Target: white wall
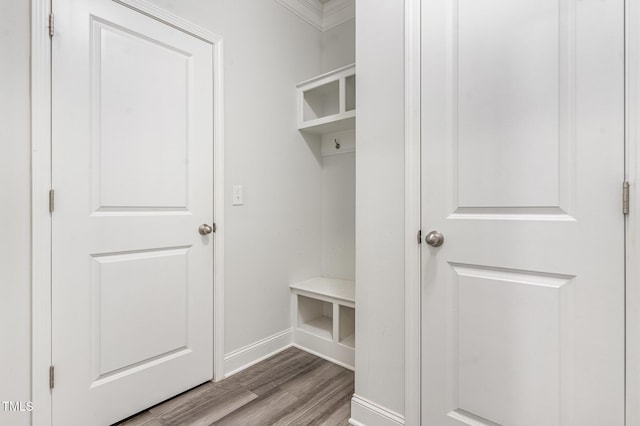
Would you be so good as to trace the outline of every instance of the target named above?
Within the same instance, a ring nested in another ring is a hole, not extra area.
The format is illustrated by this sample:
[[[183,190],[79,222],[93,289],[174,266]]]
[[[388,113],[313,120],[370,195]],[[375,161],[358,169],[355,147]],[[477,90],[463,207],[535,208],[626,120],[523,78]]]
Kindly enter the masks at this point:
[[[308,145],[296,129],[296,83],[321,73],[322,34],[273,0],[219,0],[214,2],[198,0],[154,0],[153,2],[224,37],[225,143],[225,179],[227,194],[225,213],[225,354],[291,327],[289,286],[291,282],[319,275],[321,246],[320,226],[322,170],[318,144]],[[244,185],[245,206],[231,206],[231,186],[235,184]]]
[[[404,413],[404,159],[404,12],[402,0],[370,0],[357,3],[356,14],[357,109],[356,206],[356,375],[355,389],[356,394],[397,413]]]
[[[30,133],[29,76],[30,10],[28,1],[1,1],[0,7],[0,212],[0,401],[30,401],[30,396],[30,236]],[[23,413],[7,413],[0,404],[0,425],[20,426],[30,424],[30,415]]]
[[[353,150],[355,134],[352,130],[334,135],[340,142],[342,153],[323,156],[322,187],[322,275],[325,276],[350,280],[355,280],[355,160],[356,154]],[[323,143],[332,154],[340,151],[334,148],[333,139],[329,136],[327,143]]]
[[[323,276],[352,280],[355,278],[355,152],[338,154],[337,156],[323,156],[322,187],[322,271]],[[322,72],[327,72],[354,63],[356,59],[355,18],[322,32]],[[332,151],[332,141],[334,136],[339,139],[343,149],[352,150],[355,145],[355,131],[348,131],[336,134],[324,135],[322,144],[328,147],[327,152]]]
[[[323,32],[322,37],[323,48],[322,53],[322,64],[323,72],[327,72],[340,67],[354,63],[356,54],[355,50],[355,38],[356,20],[352,19]]]
[[[355,152],[323,157],[322,210],[322,274],[326,276],[351,280],[355,278]],[[355,62],[355,18],[322,32],[322,71],[327,72]],[[332,152],[332,141],[334,136],[340,140],[343,150],[352,150],[355,145],[355,131],[334,133],[322,136],[323,145],[328,147],[327,152]]]

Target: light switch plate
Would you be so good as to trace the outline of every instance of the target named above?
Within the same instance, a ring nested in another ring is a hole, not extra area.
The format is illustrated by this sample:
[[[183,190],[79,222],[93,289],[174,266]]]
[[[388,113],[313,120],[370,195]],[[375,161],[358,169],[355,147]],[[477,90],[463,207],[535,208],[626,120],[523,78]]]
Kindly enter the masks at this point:
[[[241,205],[243,205],[244,201],[243,192],[243,186],[241,185],[233,185],[232,188],[232,205],[236,206]]]

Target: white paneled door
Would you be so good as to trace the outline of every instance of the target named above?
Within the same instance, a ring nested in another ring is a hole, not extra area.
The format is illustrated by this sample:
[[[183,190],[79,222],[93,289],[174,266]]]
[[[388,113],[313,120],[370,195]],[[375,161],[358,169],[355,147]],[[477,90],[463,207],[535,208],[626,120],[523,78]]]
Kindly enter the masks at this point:
[[[438,230],[445,240],[438,248],[423,242],[422,269],[422,424],[430,426],[461,425],[548,426],[620,426],[624,424],[624,225],[622,210],[622,185],[624,178],[624,0],[422,0],[422,223],[423,235]],[[438,234],[430,234],[430,241],[437,246]]]
[[[213,130],[212,45],[110,0],[54,0],[55,34],[52,42],[53,103],[52,180],[55,191],[55,210],[53,214],[52,358],[55,369],[55,388],[52,392],[54,425],[108,425],[213,378],[213,234],[201,235],[198,228],[203,224],[213,225]]]

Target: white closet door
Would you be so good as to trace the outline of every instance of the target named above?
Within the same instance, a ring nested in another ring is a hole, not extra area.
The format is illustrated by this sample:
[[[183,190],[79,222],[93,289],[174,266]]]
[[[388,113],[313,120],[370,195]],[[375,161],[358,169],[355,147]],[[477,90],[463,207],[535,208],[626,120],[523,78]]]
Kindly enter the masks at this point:
[[[423,234],[438,230],[444,237],[444,244],[436,248],[423,243],[422,316],[422,425],[585,426],[623,426],[624,422],[624,224],[621,204],[624,160],[624,0],[431,0],[422,2],[422,116]]]
[[[52,396],[54,425],[107,425],[208,380],[213,377],[213,234],[201,236],[198,226],[212,223],[213,209],[212,45],[109,0],[55,0],[56,34],[53,40],[53,183],[56,199],[53,216],[53,361],[57,378]]]

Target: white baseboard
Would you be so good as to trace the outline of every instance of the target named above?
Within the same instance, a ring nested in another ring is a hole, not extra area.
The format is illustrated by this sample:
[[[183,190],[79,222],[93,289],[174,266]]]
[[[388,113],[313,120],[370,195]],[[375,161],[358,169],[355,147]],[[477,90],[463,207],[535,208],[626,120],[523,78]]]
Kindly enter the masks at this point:
[[[356,426],[396,426],[405,424],[403,416],[373,402],[356,394],[353,395],[351,402],[351,417],[349,420],[349,424]]]
[[[294,342],[291,346],[295,347],[299,349],[308,353],[324,359],[330,362],[355,372],[354,366],[348,364],[321,353],[295,343]]]
[[[292,329],[290,328],[229,353],[224,356],[224,377],[226,378],[284,350],[292,346]]]

